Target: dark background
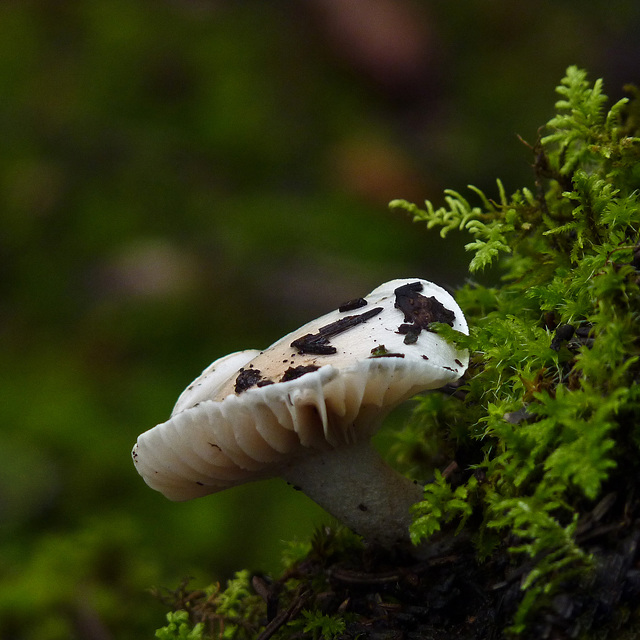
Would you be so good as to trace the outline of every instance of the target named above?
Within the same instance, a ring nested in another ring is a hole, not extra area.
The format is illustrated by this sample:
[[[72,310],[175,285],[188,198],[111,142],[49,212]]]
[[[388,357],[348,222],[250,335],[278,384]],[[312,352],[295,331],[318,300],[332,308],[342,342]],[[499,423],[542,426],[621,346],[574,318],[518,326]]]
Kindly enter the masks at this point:
[[[187,503],[171,503],[145,486],[130,462],[130,449],[139,433],[166,419],[180,391],[212,360],[234,350],[265,347],[288,331],[393,277],[420,276],[454,288],[466,278],[465,237],[453,235],[445,241],[386,206],[392,198],[441,201],[444,187],[463,190],[469,182],[496,196],[495,179],[501,177],[508,192],[532,184],[531,154],[516,136],[535,142],[537,128],[553,114],[554,88],[570,63],[589,69],[591,79],[603,76],[608,96],[618,99],[626,82],[640,82],[640,3],[572,0],[521,4],[503,0],[450,3],[401,0],[212,1],[122,0],[87,2],[5,1],[0,6],[0,636],[4,639],[143,638],[163,624],[164,609],[146,590],[153,585],[175,588],[183,576],[194,576],[194,586],[223,580],[242,567],[278,572],[283,540],[306,539],[318,524],[329,521],[320,509],[276,479]]]

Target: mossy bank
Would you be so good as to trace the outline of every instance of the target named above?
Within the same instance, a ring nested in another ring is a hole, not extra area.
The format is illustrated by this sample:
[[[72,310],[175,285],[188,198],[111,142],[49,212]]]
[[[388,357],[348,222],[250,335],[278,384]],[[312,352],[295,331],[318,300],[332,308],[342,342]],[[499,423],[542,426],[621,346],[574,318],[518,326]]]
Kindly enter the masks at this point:
[[[458,230],[470,233],[470,281],[455,294],[471,326],[468,338],[443,325],[433,328],[471,352],[471,366],[460,386],[419,397],[411,422],[398,435],[393,451],[398,461],[427,483],[423,501],[415,505],[411,537],[416,543],[432,537],[443,551],[423,563],[393,553],[366,549],[347,531],[322,530],[309,542],[289,545],[281,577],[254,576],[244,569],[227,587],[193,591],[184,585],[164,597],[172,609],[167,626],[157,631],[158,638],[430,638],[635,638],[640,634],[640,390],[640,244],[640,106],[635,88],[626,87],[629,97],[609,106],[600,81],[590,84],[584,71],[570,66],[558,89],[557,114],[540,130],[538,139],[531,142],[532,184],[509,195],[499,181],[495,194],[485,194],[471,186],[468,197],[448,190],[443,208],[427,202],[424,209],[398,199],[391,207],[444,234]],[[498,283],[488,287],[473,280],[489,269],[483,280]]]

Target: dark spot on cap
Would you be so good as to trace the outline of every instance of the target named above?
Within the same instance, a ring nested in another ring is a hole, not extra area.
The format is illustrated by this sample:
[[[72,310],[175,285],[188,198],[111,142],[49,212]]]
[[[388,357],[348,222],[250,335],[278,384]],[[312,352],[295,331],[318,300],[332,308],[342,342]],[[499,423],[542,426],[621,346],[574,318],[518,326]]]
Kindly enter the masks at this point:
[[[463,366],[462,362],[458,359],[454,359],[455,363],[459,366]]]
[[[368,511],[368,507],[365,504],[361,503],[358,505],[358,509],[364,512]]]
[[[428,330],[431,323],[436,322],[441,322],[452,326],[455,319],[455,313],[448,309],[433,296],[427,297],[420,293],[423,289],[422,283],[416,282],[400,286],[394,291],[396,298],[395,305],[404,315],[404,324],[399,326],[398,332],[406,335],[404,344],[414,344],[417,340],[419,334],[423,329]]]
[[[416,343],[422,328],[417,325],[413,324],[403,324],[398,327],[398,333],[406,335],[403,341],[407,345]]]
[[[316,334],[308,334],[292,342],[291,346],[297,349],[299,353],[304,354],[331,355],[337,352],[336,348],[330,345],[328,338],[342,333],[358,325],[379,314],[384,308],[378,307],[358,315],[346,316],[338,320],[320,328]]]
[[[320,368],[316,365],[302,365],[295,367],[289,367],[285,372],[279,382],[285,382],[296,379],[306,374],[314,371]]]
[[[257,384],[260,380],[262,376],[260,370],[256,369],[244,370],[246,369],[241,369],[236,379],[235,386],[235,392],[239,394]]]
[[[363,298],[357,298],[346,302],[339,306],[338,311],[341,312],[351,311],[365,306],[369,303]]]
[[[306,334],[306,335],[293,341],[290,346],[297,348],[300,354],[331,355],[337,352],[336,348],[331,345],[326,337],[316,334]]]
[[[196,481],[196,484],[200,486],[204,486],[204,484],[202,482],[198,481]]]
[[[423,288],[422,283],[416,283],[408,284],[398,288],[394,291],[396,298],[395,306],[403,312],[405,317],[405,322],[415,324],[426,330],[431,322],[441,322],[452,326],[455,319],[455,313],[447,308],[433,296],[427,297],[419,293]]]

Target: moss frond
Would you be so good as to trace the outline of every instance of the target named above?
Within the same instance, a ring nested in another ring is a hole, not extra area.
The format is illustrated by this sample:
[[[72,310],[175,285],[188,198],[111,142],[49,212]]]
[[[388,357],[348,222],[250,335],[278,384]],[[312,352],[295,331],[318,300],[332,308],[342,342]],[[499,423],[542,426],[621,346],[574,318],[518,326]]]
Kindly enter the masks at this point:
[[[586,575],[592,566],[591,553],[577,540],[576,529],[586,505],[593,505],[614,482],[620,482],[626,473],[639,474],[637,438],[629,451],[619,445],[623,432],[637,431],[635,418],[640,412],[637,398],[640,292],[637,261],[640,220],[638,165],[640,158],[637,133],[628,127],[626,99],[607,109],[601,80],[590,85],[583,70],[570,66],[558,89],[557,114],[549,122],[536,145],[538,197],[524,189],[507,198],[500,188],[499,205],[477,190],[481,203],[474,207],[455,192],[447,192],[447,207],[435,208],[429,201],[424,211],[397,200],[390,205],[410,211],[416,220],[446,232],[456,228],[473,232],[478,239],[466,247],[476,253],[470,265],[471,272],[502,257],[503,286],[491,289],[467,285],[458,297],[471,323],[472,372],[464,387],[466,402],[457,406],[456,435],[466,413],[468,430],[476,440],[475,468],[484,471],[481,485],[469,471],[466,481],[454,489],[436,472],[436,481],[425,490],[425,501],[416,505],[412,535],[416,541],[430,537],[457,514],[463,527],[474,509],[482,518],[474,535],[480,554],[485,560],[493,552],[491,531],[500,532],[514,558],[525,555],[527,571],[521,585],[523,596],[513,618],[511,632],[522,633],[535,612],[546,606],[577,574]],[[624,480],[619,489],[633,491]]]

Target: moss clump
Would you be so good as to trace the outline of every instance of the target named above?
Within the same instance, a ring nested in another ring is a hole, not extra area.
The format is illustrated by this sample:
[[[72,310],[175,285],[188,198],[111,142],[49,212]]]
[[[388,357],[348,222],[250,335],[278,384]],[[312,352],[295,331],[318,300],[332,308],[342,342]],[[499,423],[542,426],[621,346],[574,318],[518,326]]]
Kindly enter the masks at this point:
[[[464,388],[466,395],[456,427],[433,434],[447,446],[454,461],[466,457],[460,487],[439,483],[425,492],[426,501],[417,505],[412,534],[417,542],[439,529],[443,516],[458,508],[466,519],[472,506],[479,520],[472,535],[480,560],[489,558],[506,546],[522,573],[519,583],[522,594],[510,631],[520,634],[543,608],[551,608],[570,580],[593,580],[598,572],[598,547],[603,544],[612,551],[616,541],[635,539],[635,492],[639,476],[638,375],[640,291],[637,261],[640,220],[640,145],[633,105],[623,98],[606,112],[601,80],[590,86],[583,71],[571,66],[558,89],[557,115],[551,119],[534,146],[536,190],[523,189],[508,198],[500,184],[498,202],[489,201],[480,191],[481,206],[473,207],[458,193],[448,192],[447,207],[421,209],[400,200],[391,205],[409,210],[415,219],[440,228],[443,235],[454,228],[467,229],[475,238],[466,248],[474,253],[469,270],[477,271],[499,261],[502,282],[499,287],[465,286],[458,298],[470,321],[471,337],[462,340],[474,355],[473,371]],[[427,412],[433,400],[424,397],[421,412]],[[634,553],[623,558],[631,570]]]
[[[491,267],[498,285],[467,284],[457,295],[472,330],[467,338],[442,325],[439,330],[471,351],[472,362],[465,380],[451,397],[431,393],[419,399],[412,422],[400,436],[398,451],[404,462],[419,461],[424,474],[432,468],[434,477],[417,506],[410,535],[417,542],[433,537],[449,543],[446,552],[424,563],[363,550],[352,539],[319,533],[309,554],[291,564],[282,577],[264,590],[262,599],[247,595],[234,615],[253,622],[252,636],[239,624],[224,631],[225,637],[319,637],[390,637],[398,631],[415,638],[479,638],[500,636],[625,638],[640,633],[638,546],[640,539],[640,360],[640,244],[640,141],[638,101],[623,99],[607,109],[601,81],[589,85],[584,71],[571,66],[558,89],[557,113],[542,130],[532,149],[535,184],[508,196],[500,182],[495,201],[471,187],[477,206],[455,191],[447,191],[443,208],[427,202],[424,210],[401,200],[390,204],[445,234],[455,229],[470,233],[471,273]],[[206,618],[191,608],[194,623]]]

